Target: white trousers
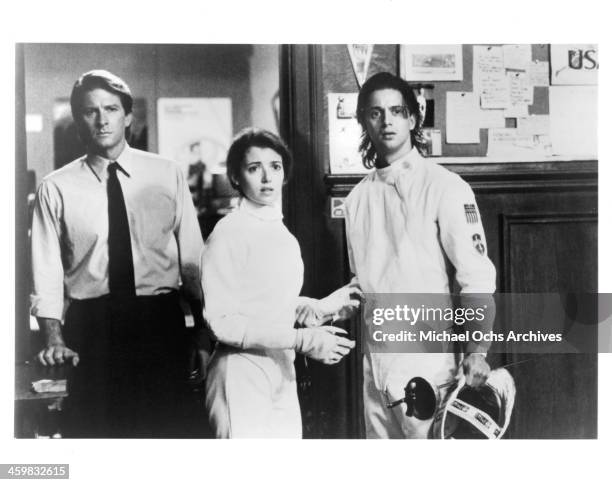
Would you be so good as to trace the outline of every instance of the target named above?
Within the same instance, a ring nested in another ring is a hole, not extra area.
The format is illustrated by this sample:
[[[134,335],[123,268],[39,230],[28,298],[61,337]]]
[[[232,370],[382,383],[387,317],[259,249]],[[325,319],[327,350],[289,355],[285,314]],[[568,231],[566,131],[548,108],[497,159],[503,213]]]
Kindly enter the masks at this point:
[[[278,359],[267,355],[252,355],[224,347],[216,349],[209,367],[206,385],[206,407],[212,428],[217,438],[302,438],[302,427],[293,362],[289,361],[280,354]]]

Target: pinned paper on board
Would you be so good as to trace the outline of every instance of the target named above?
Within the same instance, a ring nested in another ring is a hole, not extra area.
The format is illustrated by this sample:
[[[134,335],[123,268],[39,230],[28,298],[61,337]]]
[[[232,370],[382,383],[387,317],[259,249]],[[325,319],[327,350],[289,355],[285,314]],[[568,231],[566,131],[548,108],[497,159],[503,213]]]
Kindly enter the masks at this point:
[[[359,147],[362,130],[356,118],[357,93],[328,93],[329,144],[330,168],[331,173],[364,173],[368,171],[363,165]]]
[[[531,63],[528,72],[529,79],[529,83],[533,86],[549,86],[549,62],[536,60]]]
[[[474,46],[474,68],[473,77],[474,91],[480,98],[480,106],[484,109],[504,109],[510,107],[510,90],[505,71],[502,48],[494,46]]]
[[[523,103],[512,104],[510,108],[508,108],[502,111],[504,118],[521,118],[529,116],[528,105]]]
[[[373,48],[373,44],[347,44],[348,50],[352,65],[359,87],[361,87],[367,78],[367,74],[372,56]]]
[[[517,118],[517,133],[520,134],[543,135],[550,135],[550,115],[532,115],[530,116]]]
[[[505,115],[504,117],[505,110],[501,109],[479,109],[479,128],[505,128]]]
[[[529,79],[525,72],[514,72],[514,71],[507,74],[510,90],[510,99],[511,105],[522,104],[529,105],[533,104],[533,86],[529,83]]]
[[[597,158],[597,117],[598,113],[597,98],[597,86],[551,86],[549,93],[550,107],[550,131],[554,154],[584,158]]]
[[[488,133],[488,144],[487,157],[502,157],[508,160],[514,160],[544,158],[551,155],[551,144],[549,135],[530,134],[521,132],[516,128],[502,128],[498,129],[490,129]]]
[[[503,53],[504,65],[505,69],[526,71],[529,69],[532,59],[531,44],[507,44],[502,46]]]
[[[507,74],[507,78],[510,91],[510,107],[504,110],[504,118],[516,118],[528,116],[528,106],[533,104],[533,87],[529,82],[529,78],[525,72],[513,71],[509,71]]]
[[[446,142],[459,144],[480,143],[479,129],[480,113],[477,96],[472,92],[447,92],[446,129]]]

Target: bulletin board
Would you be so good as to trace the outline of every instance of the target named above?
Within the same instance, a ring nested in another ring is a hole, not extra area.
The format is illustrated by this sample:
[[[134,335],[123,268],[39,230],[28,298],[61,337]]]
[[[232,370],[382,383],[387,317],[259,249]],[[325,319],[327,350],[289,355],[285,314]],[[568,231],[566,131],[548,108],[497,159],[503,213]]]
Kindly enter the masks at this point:
[[[533,44],[529,46],[531,53],[531,61],[549,69],[547,85],[533,85],[533,98],[526,110],[526,115],[548,115],[550,125],[550,138],[556,138],[559,144],[574,132],[581,131],[575,138],[579,140],[588,139],[588,146],[574,149],[575,144],[570,141],[562,146],[563,153],[553,150],[547,151],[547,155],[537,154],[542,160],[596,159],[597,113],[597,86],[559,86],[551,85],[551,46],[547,44]],[[491,161],[491,157],[487,157],[489,146],[489,128],[480,128],[471,143],[449,143],[447,139],[447,100],[454,97],[446,93],[474,93],[474,44],[462,44],[461,49],[462,75],[460,80],[408,80],[413,85],[427,86],[433,105],[433,130],[439,130],[441,137],[440,163],[454,163],[447,160],[470,158],[469,162]],[[323,88],[325,93],[358,93],[359,87],[346,45],[324,45],[321,50]],[[372,51],[367,77],[382,71],[400,74],[400,46],[375,44]],[[336,98],[325,95],[324,126],[329,127],[334,110],[328,103]],[[518,118],[504,117],[502,128],[517,128]],[[520,161],[521,153],[511,154],[508,161]],[[575,106],[566,103],[567,98],[579,100]],[[525,161],[535,161],[532,155],[525,155]],[[479,48],[484,46],[501,47],[500,44],[482,44]],[[551,106],[551,100],[563,106]],[[567,58],[567,53],[563,53],[561,59]],[[493,161],[504,161],[503,157]]]
[[[462,47],[463,61],[463,79],[459,81],[431,81],[434,87],[433,91],[434,97],[434,128],[442,131],[442,157],[483,157],[487,156],[488,129],[480,128],[479,142],[472,144],[461,144],[447,143],[445,134],[446,130],[447,92],[473,92],[474,88],[473,81],[473,45],[465,43]],[[549,115],[549,87],[534,86],[533,103],[528,108],[528,114],[533,115]],[[532,60],[543,62],[549,62],[549,47],[545,44],[531,45],[532,51]],[[506,127],[513,127],[512,122],[508,121]]]

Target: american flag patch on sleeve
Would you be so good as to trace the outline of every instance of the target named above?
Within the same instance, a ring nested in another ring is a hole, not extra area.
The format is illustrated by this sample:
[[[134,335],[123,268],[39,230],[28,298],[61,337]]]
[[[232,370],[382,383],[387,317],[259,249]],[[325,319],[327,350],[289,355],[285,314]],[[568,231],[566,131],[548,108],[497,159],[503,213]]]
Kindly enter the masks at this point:
[[[464,208],[467,222],[471,224],[479,223],[478,222],[478,215],[475,204],[464,204]]]

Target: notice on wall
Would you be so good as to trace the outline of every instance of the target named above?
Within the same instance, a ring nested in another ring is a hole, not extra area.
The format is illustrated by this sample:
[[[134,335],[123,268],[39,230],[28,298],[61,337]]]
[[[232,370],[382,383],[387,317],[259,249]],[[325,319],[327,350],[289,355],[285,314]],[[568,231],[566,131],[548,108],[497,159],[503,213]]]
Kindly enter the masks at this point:
[[[530,66],[532,58],[531,44],[507,44],[502,46],[503,53],[504,65],[505,69],[526,71]]]
[[[509,160],[519,160],[545,158],[551,154],[550,138],[546,135],[538,135],[521,132],[516,128],[503,128],[499,129],[490,129],[488,133],[488,146],[487,157],[500,157]]]
[[[503,110],[503,114],[504,118],[516,118],[525,117],[529,116],[528,105],[523,103],[518,103],[517,104],[513,104],[510,108]]]
[[[531,62],[530,66],[528,70],[529,82],[532,86],[549,86],[549,62],[536,60]]]
[[[529,78],[525,72],[509,72],[507,75],[510,91],[510,99],[511,105],[522,104],[530,105],[533,104],[533,85],[529,82]]]
[[[479,128],[505,128],[505,115],[504,117],[505,110],[499,109],[479,109]]]
[[[362,162],[362,158],[358,149],[360,142],[362,129],[356,119],[357,93],[328,93],[329,142],[330,170],[331,174],[351,173],[363,173],[367,172]]]
[[[551,86],[549,93],[550,111],[550,128],[553,151],[555,155],[571,156],[579,158],[597,158],[597,119],[598,115],[597,98],[597,86]]]
[[[529,78],[525,72],[511,71],[507,73],[507,77],[510,93],[510,107],[504,111],[504,117],[509,118],[528,117],[528,106],[533,104],[533,86],[529,83]]]
[[[480,124],[480,111],[477,96],[472,92],[447,92],[446,115],[446,142],[459,144],[476,143],[480,142],[479,132]]]
[[[542,135],[550,135],[550,115],[532,115],[530,116],[517,118],[517,131],[519,134]]]
[[[333,219],[343,219],[345,216],[345,205],[344,207],[345,197],[330,197],[330,217]]]
[[[474,58],[474,66],[473,77],[474,91],[480,98],[480,104],[483,109],[493,109],[506,108],[510,107],[510,90],[506,75],[502,47],[494,46],[474,46],[473,52]]]

